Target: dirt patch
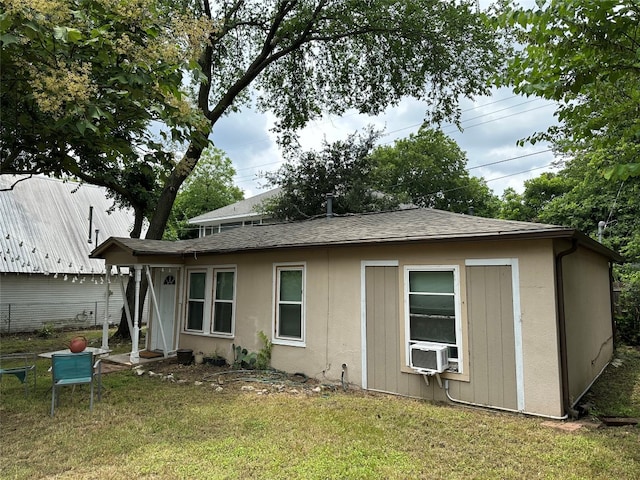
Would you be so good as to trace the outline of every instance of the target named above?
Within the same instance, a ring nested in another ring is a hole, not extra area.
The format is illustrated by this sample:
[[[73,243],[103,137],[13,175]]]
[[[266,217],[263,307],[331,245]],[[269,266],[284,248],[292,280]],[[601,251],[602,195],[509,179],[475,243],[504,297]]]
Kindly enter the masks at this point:
[[[193,364],[183,365],[174,358],[141,365],[134,368],[138,375],[155,378],[159,381],[167,381],[182,384],[191,384],[211,388],[218,392],[233,391],[254,392],[258,394],[278,393],[299,394],[319,394],[330,391],[344,390],[341,385],[324,383],[300,373],[292,374],[275,370],[255,370],[235,369],[229,366],[222,367],[205,364],[197,365]]]

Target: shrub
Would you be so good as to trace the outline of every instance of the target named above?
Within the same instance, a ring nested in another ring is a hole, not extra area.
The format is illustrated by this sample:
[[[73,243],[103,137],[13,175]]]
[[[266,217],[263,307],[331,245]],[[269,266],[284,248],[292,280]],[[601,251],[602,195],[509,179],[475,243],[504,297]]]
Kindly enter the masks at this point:
[[[632,267],[627,267],[620,271],[621,290],[618,299],[615,318],[616,322],[616,327],[618,340],[623,343],[629,345],[640,345],[640,270]]]

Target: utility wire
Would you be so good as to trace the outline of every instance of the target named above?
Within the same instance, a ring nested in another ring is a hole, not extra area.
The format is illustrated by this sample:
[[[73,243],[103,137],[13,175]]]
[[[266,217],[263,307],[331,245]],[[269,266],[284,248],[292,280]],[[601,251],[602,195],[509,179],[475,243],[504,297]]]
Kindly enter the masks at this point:
[[[468,171],[480,168],[489,166],[508,162],[524,158],[538,155],[552,151],[552,149],[547,149],[535,152],[518,156],[487,163],[470,167],[466,167]],[[245,178],[244,176],[239,178]],[[248,178],[250,177],[245,177]]]
[[[471,170],[488,166],[504,163],[515,160],[528,157],[533,156],[552,151],[552,149],[547,149],[540,151],[509,158],[507,159],[496,161],[475,166],[466,168],[467,170]]]
[[[464,129],[467,129],[479,126],[496,121],[508,118],[551,106],[553,104],[546,104],[541,106],[504,116],[495,118],[489,120],[464,127]],[[234,180],[237,183],[248,183],[255,180],[255,174],[247,176],[234,176]],[[274,165],[282,162],[277,161],[275,162],[270,162],[256,166],[246,167],[236,170],[236,171],[252,169],[262,166]],[[486,116],[491,115],[497,112],[492,112],[472,118],[474,119]],[[533,155],[550,151],[549,149],[529,155]],[[501,163],[512,160],[510,159],[506,159],[494,163]],[[479,168],[483,166],[487,166],[492,164],[487,164],[469,168]],[[386,134],[396,133],[403,129],[399,129]],[[454,132],[457,129],[453,129],[448,132],[444,132],[445,134]],[[421,125],[420,123],[406,128],[410,128]],[[498,112],[506,110],[512,107],[509,107],[504,109],[498,110]],[[513,159],[522,158],[528,155],[525,155],[521,157],[516,157]],[[515,106],[521,105],[528,102],[524,102]],[[499,101],[493,102],[498,103]],[[386,143],[391,143],[392,141]]]

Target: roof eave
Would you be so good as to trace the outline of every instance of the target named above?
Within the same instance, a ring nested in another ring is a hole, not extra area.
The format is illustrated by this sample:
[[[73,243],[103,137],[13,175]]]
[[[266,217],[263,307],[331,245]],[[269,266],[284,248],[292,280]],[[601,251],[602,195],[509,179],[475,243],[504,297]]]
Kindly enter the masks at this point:
[[[243,219],[247,220],[252,219],[259,219],[264,217],[264,214],[260,213],[243,213],[245,214],[230,215],[222,217],[207,218],[203,219],[198,219],[198,217],[193,217],[195,218],[187,220],[187,224],[198,225],[211,224],[211,226],[215,225],[211,222],[216,222],[215,224],[219,224],[225,221],[232,220],[236,220]]]

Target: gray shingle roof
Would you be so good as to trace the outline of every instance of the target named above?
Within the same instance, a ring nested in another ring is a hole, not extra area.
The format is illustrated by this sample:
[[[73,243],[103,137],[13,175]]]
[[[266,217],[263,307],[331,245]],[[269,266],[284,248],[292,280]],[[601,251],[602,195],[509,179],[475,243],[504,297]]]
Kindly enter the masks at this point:
[[[136,255],[155,255],[164,254],[187,255],[210,253],[221,253],[302,247],[395,243],[416,241],[433,242],[456,240],[484,240],[506,238],[573,238],[577,236],[591,247],[615,258],[615,254],[571,228],[553,225],[492,219],[458,214],[432,209],[409,209],[389,212],[352,215],[278,224],[260,225],[233,229],[225,232],[196,239],[174,242],[138,240],[129,238],[113,239],[113,241]],[[103,245],[93,254],[99,257],[107,245]]]
[[[96,246],[95,239],[89,245],[89,207],[93,205],[92,237],[99,228],[99,242],[111,237],[127,236],[134,221],[132,211],[120,210],[107,213],[114,201],[106,197],[106,190],[92,185],[82,185],[39,176],[35,176],[17,184],[12,190],[0,191],[0,273],[93,273],[104,272],[104,261],[89,259],[89,253]],[[12,175],[0,175],[0,190],[8,189],[20,178]]]
[[[220,223],[226,220],[231,220],[254,216],[260,216],[256,209],[262,202],[276,195],[281,191],[280,187],[255,196],[220,208],[189,219],[188,223],[193,224],[201,224]]]

